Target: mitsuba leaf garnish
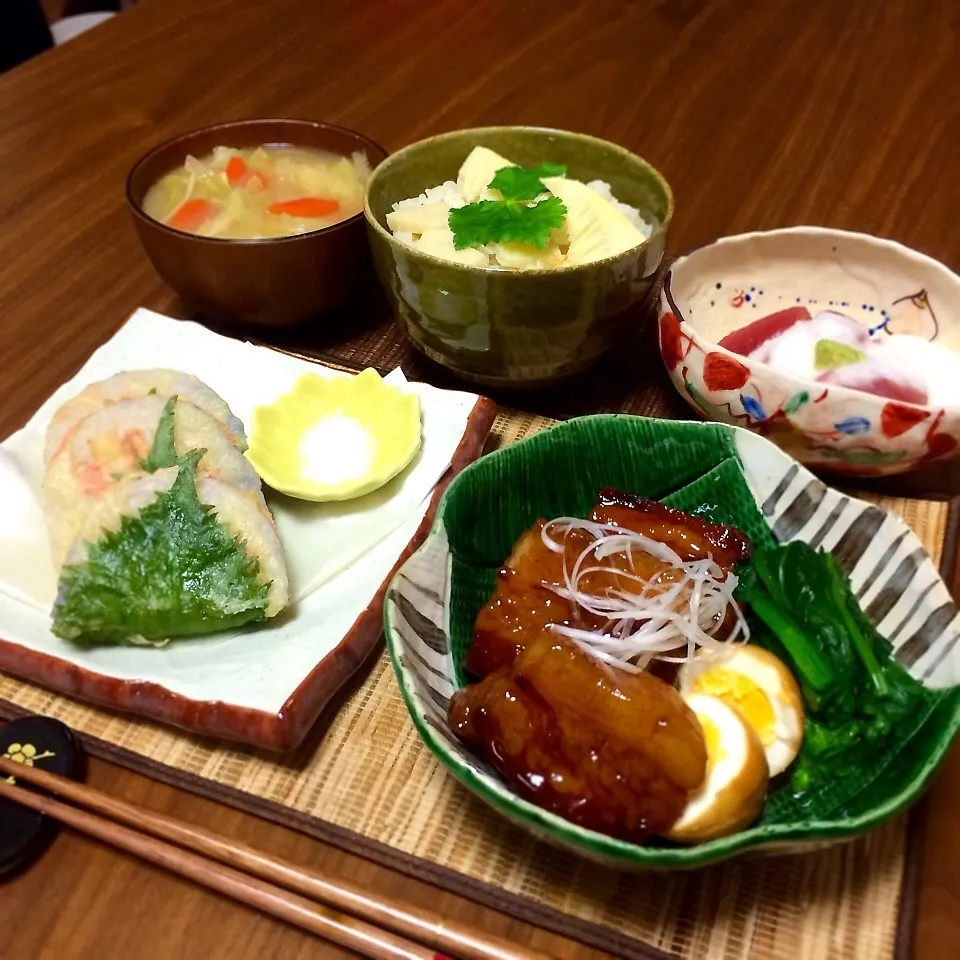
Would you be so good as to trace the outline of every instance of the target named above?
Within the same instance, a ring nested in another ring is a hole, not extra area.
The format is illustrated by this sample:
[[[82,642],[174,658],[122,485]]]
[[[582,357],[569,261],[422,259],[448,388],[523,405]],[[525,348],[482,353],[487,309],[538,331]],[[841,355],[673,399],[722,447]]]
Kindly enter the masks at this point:
[[[527,202],[536,200],[541,194],[547,192],[547,188],[541,181],[542,177],[565,176],[567,169],[564,165],[542,164],[536,167],[527,169],[517,166],[500,168],[489,185],[490,188],[499,191],[504,201]]]
[[[491,243],[521,242],[540,249],[546,246],[552,232],[563,224],[567,209],[559,198],[551,197],[531,206],[508,202],[484,201],[451,210],[448,222],[454,235],[454,244],[456,249]]]
[[[178,474],[171,488],[134,516],[123,517],[118,530],[104,532],[96,542],[88,544],[86,560],[64,567],[53,612],[53,634],[83,644],[125,643],[162,645],[173,637],[202,635],[260,621],[265,617],[268,585],[260,582],[258,561],[248,555],[241,540],[230,535],[209,506],[200,503],[196,488],[197,466],[205,450],[195,450],[179,460],[172,451],[173,400],[166,407],[151,452],[144,462],[145,469],[178,466]]]
[[[499,170],[488,186],[500,192],[502,201],[484,200],[451,210],[448,222],[454,237],[454,245],[457,250],[489,243],[520,242],[541,249],[546,246],[553,231],[561,227],[568,211],[559,197],[550,197],[534,202],[548,190],[541,181],[542,177],[566,175],[566,167],[560,165],[542,164],[534,168],[506,167]]]

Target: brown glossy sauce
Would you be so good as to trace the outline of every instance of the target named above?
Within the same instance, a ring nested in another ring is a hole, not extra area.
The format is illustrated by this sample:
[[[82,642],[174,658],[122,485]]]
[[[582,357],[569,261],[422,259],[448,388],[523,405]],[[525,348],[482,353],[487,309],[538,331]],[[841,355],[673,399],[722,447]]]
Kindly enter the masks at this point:
[[[533,528],[522,535],[504,566],[499,572],[495,594],[479,614],[475,625],[474,638],[467,654],[466,665],[469,672],[481,677],[510,664],[523,649],[529,637],[537,635],[549,624],[569,625],[580,620],[572,604],[550,591],[546,584],[554,586],[563,583],[563,566],[566,554],[553,553],[544,543],[541,534],[545,522],[539,520]]]
[[[584,531],[572,530],[564,541],[564,554],[553,552],[544,544],[541,533],[546,521],[540,520],[521,536],[499,574],[494,595],[479,613],[465,665],[470,674],[481,677],[510,664],[523,649],[527,639],[536,635],[549,624],[572,625],[582,629],[604,630],[605,622],[552,592],[549,587],[563,584],[564,563],[570,569],[593,538]],[[654,501],[604,488],[589,519],[621,527],[665,543],[684,560],[694,560],[710,555],[727,572],[749,554],[749,540],[734,528],[710,523]],[[598,594],[607,589],[636,590],[636,582],[617,576],[618,569],[669,585],[679,575],[670,565],[638,551],[631,555],[615,554],[606,559],[609,570],[585,575],[580,583],[581,589]]]
[[[479,614],[466,660],[468,672],[483,679],[454,695],[448,718],[455,733],[486,759],[527,799],[587,828],[637,842],[669,829],[705,776],[706,753],[701,725],[671,684],[675,673],[674,665],[657,663],[639,675],[605,665],[550,629],[551,623],[603,631],[607,623],[549,589],[564,583],[564,564],[570,569],[594,537],[583,530],[570,530],[561,553],[550,550],[542,540],[543,519],[521,536],[498,576],[495,592]],[[589,519],[617,526],[665,543],[685,561],[710,556],[727,572],[749,554],[749,540],[734,528],[714,524],[650,500],[604,488]],[[679,575],[673,567],[638,550],[589,562],[604,569],[585,574],[579,588],[599,595],[611,588],[636,590],[637,584],[623,574],[640,574],[646,581],[667,585]]]
[[[648,673],[632,674],[606,667],[568,641],[545,631],[531,641],[513,664],[454,694],[449,719],[455,733],[488,759],[526,799],[588,829],[638,842],[668,829],[684,809],[690,792],[702,783],[707,766],[703,729],[675,689]]]
[[[731,526],[713,523],[653,500],[603,487],[599,494],[597,504],[591,512],[590,519],[603,523],[616,525],[659,541],[669,546],[684,560],[694,560],[710,555],[727,572],[750,555],[750,542],[743,533]]]

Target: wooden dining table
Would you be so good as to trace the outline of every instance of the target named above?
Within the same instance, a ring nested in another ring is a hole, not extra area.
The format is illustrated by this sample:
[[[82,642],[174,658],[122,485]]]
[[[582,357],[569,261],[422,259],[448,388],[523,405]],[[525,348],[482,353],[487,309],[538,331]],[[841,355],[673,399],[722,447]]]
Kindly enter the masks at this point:
[[[721,235],[796,224],[821,224],[894,238],[960,270],[960,106],[955,81],[958,18],[950,0],[582,0],[560,4],[539,0],[202,0],[143,0],[104,25],[0,77],[0,437],[17,428],[139,305],[183,316],[175,294],[159,280],[136,240],[124,199],[124,176],[140,155],[167,137],[214,121],[270,115],[322,119],[360,130],[390,150],[443,130],[486,124],[530,124],[578,130],[618,142],[645,157],[670,180],[677,202],[667,250],[673,256]],[[37,864],[0,887],[0,957],[10,960],[44,957],[205,960],[349,955],[304,933],[78,835],[64,831]],[[94,759],[88,782],[130,801],[216,830],[303,864],[314,864],[560,957],[586,960],[603,954],[253,816]],[[955,957],[960,931],[960,749],[953,749],[923,802],[926,829],[919,886],[914,952],[922,960]],[[355,314],[296,333],[306,348],[348,356],[352,336],[391,318]],[[905,491],[943,497],[960,494],[960,474],[953,466],[897,480]]]

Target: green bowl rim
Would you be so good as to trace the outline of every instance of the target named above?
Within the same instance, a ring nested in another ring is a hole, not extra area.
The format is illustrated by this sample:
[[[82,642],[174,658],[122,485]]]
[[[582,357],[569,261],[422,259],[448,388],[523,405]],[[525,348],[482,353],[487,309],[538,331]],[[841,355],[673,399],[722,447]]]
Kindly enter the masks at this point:
[[[402,566],[388,588],[384,610],[385,637],[392,664],[404,702],[420,736],[445,767],[460,781],[490,805],[513,821],[518,819],[536,832],[557,837],[566,845],[585,849],[610,861],[639,864],[653,869],[668,869],[704,866],[745,852],[784,842],[815,843],[820,840],[840,841],[854,838],[890,819],[911,805],[926,788],[960,730],[960,700],[954,707],[951,732],[927,758],[923,773],[902,791],[862,815],[841,820],[812,820],[752,827],[726,837],[686,847],[645,847],[580,827],[519,797],[502,781],[490,784],[468,767],[437,738],[417,705],[415,696],[407,684],[406,668],[402,666],[392,621],[393,604],[389,601],[394,585],[403,572]],[[582,421],[636,419],[626,414],[597,414],[571,419],[546,428],[481,458],[500,457],[520,445],[539,445],[544,437]],[[442,535],[448,499],[462,478],[475,469],[480,459],[466,467],[453,479],[445,492],[426,541],[415,553],[423,553],[435,537]],[[686,425],[702,429],[723,428],[734,433],[743,429],[731,425],[681,420]],[[787,456],[771,444],[781,456]]]
[[[506,277],[535,277],[572,274],[615,263],[634,255],[666,235],[675,210],[673,191],[669,183],[660,171],[642,157],[613,142],[586,134],[553,128],[522,125],[493,125],[482,127],[465,128],[439,134],[413,142],[390,154],[373,170],[365,188],[363,212],[369,228],[382,237],[392,246],[400,248],[411,257],[435,265],[441,265],[478,275],[494,275]],[[397,240],[391,232],[382,226],[372,212],[370,205],[371,189],[379,176],[384,174],[394,160],[401,159],[412,152],[437,143],[467,135],[503,131],[523,131],[553,135],[588,142],[625,155],[648,170],[663,190],[667,200],[667,211],[650,236],[640,243],[619,254],[588,263],[551,269],[509,270],[455,263],[415,249]]]

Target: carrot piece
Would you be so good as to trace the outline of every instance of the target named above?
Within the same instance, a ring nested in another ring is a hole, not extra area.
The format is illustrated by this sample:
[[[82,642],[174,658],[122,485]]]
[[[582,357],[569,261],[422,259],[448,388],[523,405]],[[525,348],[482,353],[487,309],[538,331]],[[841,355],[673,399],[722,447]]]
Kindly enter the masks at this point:
[[[215,210],[214,204],[204,199],[194,198],[184,203],[174,211],[167,221],[168,225],[176,229],[187,231],[196,230]]]
[[[275,203],[268,207],[269,213],[286,214],[296,217],[313,218],[326,217],[338,210],[340,205],[337,200],[313,197],[304,197]]]
[[[241,157],[233,156],[227,163],[225,171],[230,186],[247,186],[253,181],[258,181],[261,189],[265,189],[267,185],[267,177],[261,172],[251,169]]]
[[[240,156],[232,156],[228,162],[225,170],[228,180],[231,185],[243,184],[248,178],[248,168],[246,162]]]

